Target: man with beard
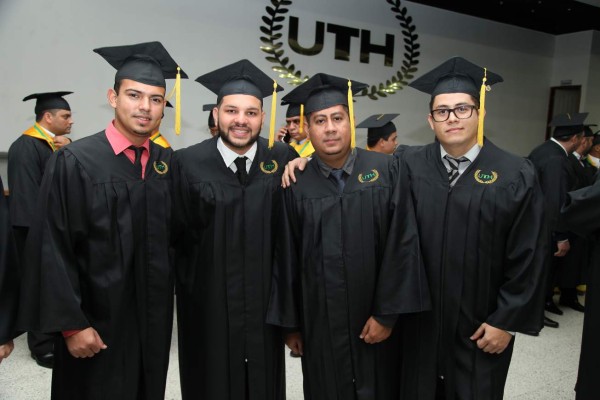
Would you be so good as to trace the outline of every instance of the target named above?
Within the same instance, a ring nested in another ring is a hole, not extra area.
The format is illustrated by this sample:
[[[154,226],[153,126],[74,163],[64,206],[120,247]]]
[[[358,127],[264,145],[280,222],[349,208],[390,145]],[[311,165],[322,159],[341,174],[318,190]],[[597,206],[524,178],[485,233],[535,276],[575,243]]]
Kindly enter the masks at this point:
[[[399,394],[398,379],[400,372],[399,333],[395,326],[399,314],[419,312],[429,308],[429,296],[421,259],[413,209],[405,175],[398,171],[394,157],[354,148],[353,113],[348,111],[352,103],[348,87],[355,93],[364,89],[365,84],[319,73],[295,89],[283,99],[304,104],[310,137],[316,152],[295,184],[285,191],[277,238],[276,259],[268,321],[287,330],[286,343],[294,352],[302,354],[304,375],[304,395],[306,399],[383,400],[396,400]]]
[[[180,70],[159,41],[126,46],[108,47],[93,50],[117,69],[114,87],[108,90],[108,102],[115,111],[115,117],[103,131],[80,140],[58,151],[50,158],[40,191],[39,215],[32,227],[27,242],[21,298],[20,326],[28,330],[61,333],[63,337],[57,340],[52,385],[52,399],[113,400],[164,399],[172,325],[173,297],[173,277],[169,256],[171,211],[170,162],[172,151],[159,146],[148,140],[160,125],[165,103],[165,78],[174,78]]]
[[[63,97],[72,93],[67,91],[61,92],[37,93],[25,97],[23,101],[35,99],[36,103],[34,110],[36,122],[21,135],[10,147],[8,154],[8,181],[12,206],[10,210],[11,219],[19,257],[22,258],[28,232],[37,209],[36,205],[42,179],[48,159],[57,150],[71,141],[64,135],[70,134],[73,121],[70,105]],[[27,335],[27,341],[31,356],[41,367],[52,368],[54,357],[54,337],[30,331]]]
[[[265,323],[271,283],[274,231],[275,200],[283,166],[297,155],[291,147],[273,140],[273,133],[269,141],[259,136],[264,121],[263,98],[274,95],[274,81],[247,60],[242,60],[196,78],[200,83],[217,95],[217,104],[212,111],[219,132],[217,136],[175,153],[174,165],[177,260],[177,311],[182,399],[279,400],[285,399],[283,344],[281,330]],[[274,115],[270,123],[273,130]]]

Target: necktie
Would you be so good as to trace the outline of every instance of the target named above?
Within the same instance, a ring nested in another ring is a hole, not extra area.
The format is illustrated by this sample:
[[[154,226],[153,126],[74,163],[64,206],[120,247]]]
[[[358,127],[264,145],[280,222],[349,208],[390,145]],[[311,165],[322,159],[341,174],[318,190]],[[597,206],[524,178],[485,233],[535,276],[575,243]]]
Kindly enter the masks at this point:
[[[246,167],[246,163],[247,157],[243,156],[245,157],[240,157],[236,158],[234,162],[236,166],[237,170],[236,174],[238,177],[240,183],[245,186],[247,184],[248,180],[248,175]]]
[[[453,186],[455,182],[458,178],[460,174],[459,171],[459,167],[460,163],[465,162],[469,162],[469,160],[464,156],[457,159],[452,157],[448,155],[443,156],[447,161],[450,167],[448,171],[448,175],[450,186]]]
[[[134,151],[135,153],[134,167],[136,168],[139,177],[142,177],[142,169],[141,158],[144,148],[145,147],[137,147],[132,145],[132,146],[127,147],[130,149]]]
[[[330,176],[334,182],[335,182],[339,192],[342,193],[344,189],[345,185],[345,180],[344,182],[343,175],[344,171],[341,169],[332,169],[330,175]]]

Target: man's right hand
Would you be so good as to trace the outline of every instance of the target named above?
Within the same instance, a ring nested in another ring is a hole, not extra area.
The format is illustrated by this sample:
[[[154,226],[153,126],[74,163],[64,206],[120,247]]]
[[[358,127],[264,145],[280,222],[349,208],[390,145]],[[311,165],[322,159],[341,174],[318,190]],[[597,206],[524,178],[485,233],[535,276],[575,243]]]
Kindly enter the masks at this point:
[[[554,256],[559,257],[563,257],[568,253],[570,249],[570,245],[569,240],[565,240],[563,241],[557,242],[557,246],[558,250],[554,254]]]
[[[285,335],[285,342],[286,344],[294,354],[299,355],[303,355],[303,344],[302,337],[300,332],[293,332],[295,333],[290,333]]]
[[[276,140],[282,142],[283,142],[283,138],[284,138],[288,131],[286,126],[283,126],[277,131],[276,136]]]
[[[282,187],[285,188],[290,187],[292,182],[296,183],[296,178],[294,173],[295,169],[297,169],[303,172],[308,162],[308,158],[298,157],[287,164],[282,175]]]
[[[4,344],[0,345],[0,363],[1,363],[3,359],[7,358],[11,353],[14,348],[14,344],[12,340],[10,340],[10,341]]]
[[[76,358],[80,358],[93,357],[94,355],[107,348],[107,347],[102,340],[96,330],[90,327],[64,339],[71,355]]]

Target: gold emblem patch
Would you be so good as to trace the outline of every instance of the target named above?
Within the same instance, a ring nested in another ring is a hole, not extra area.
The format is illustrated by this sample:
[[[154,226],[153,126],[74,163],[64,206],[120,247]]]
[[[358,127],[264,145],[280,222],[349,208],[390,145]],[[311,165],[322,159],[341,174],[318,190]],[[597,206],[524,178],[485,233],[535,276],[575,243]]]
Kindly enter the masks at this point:
[[[275,173],[278,169],[278,163],[274,160],[270,160],[272,161],[266,163],[262,161],[259,165],[262,172],[266,174],[271,174]]]
[[[156,161],[153,163],[153,167],[154,169],[157,173],[162,175],[167,173],[168,171],[168,166],[165,162],[161,161]]]
[[[358,175],[358,181],[361,183],[367,183],[376,181],[379,177],[379,175],[378,170],[374,169],[370,172],[361,174]]]
[[[480,170],[476,170],[474,174],[474,178],[478,183],[485,184],[490,184],[494,183],[497,179],[498,177],[498,173],[494,171],[487,172],[483,172]]]

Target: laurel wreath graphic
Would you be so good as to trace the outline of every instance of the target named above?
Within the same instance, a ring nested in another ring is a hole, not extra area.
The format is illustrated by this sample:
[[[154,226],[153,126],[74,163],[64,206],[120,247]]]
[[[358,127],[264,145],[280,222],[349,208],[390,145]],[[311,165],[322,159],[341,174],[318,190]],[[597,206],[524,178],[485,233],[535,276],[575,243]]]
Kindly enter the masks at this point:
[[[306,81],[309,77],[301,72],[284,54],[282,38],[283,21],[285,21],[285,16],[292,4],[292,0],[270,0],[272,5],[265,7],[267,14],[261,18],[265,25],[260,26],[260,31],[266,36],[260,36],[261,44],[260,49],[267,54],[266,60],[274,64],[271,69],[278,73],[280,78],[285,79],[290,85],[298,85]],[[409,80],[413,78],[417,69],[420,46],[417,42],[418,36],[415,32],[416,28],[405,7],[401,6],[401,0],[385,0],[388,4],[392,5],[391,10],[401,26],[405,50],[401,68],[389,79],[366,88],[354,96],[357,97],[366,96],[373,100],[393,94],[407,85]]]

